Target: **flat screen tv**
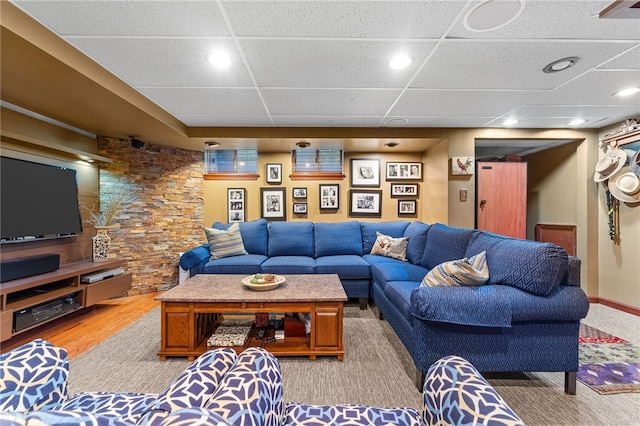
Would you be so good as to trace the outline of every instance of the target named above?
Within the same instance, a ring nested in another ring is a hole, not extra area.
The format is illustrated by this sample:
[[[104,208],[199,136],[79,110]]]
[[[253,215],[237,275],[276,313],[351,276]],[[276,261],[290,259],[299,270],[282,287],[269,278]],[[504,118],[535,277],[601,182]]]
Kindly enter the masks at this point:
[[[3,243],[8,242],[28,241],[37,238],[52,238],[69,236],[82,232],[82,227],[75,170],[5,157],[0,157],[0,239]]]

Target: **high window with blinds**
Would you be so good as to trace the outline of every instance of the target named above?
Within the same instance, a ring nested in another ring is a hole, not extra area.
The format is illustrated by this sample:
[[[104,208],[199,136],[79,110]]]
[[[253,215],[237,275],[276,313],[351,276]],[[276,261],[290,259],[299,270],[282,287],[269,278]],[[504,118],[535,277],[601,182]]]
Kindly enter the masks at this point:
[[[292,150],[292,171],[291,180],[312,180],[323,179],[332,180],[344,178],[343,169],[343,151],[335,149],[314,150],[308,149],[302,150]]]
[[[258,154],[256,149],[245,149],[243,150],[204,150],[204,161],[205,179],[215,180],[220,179],[257,179],[257,172]]]

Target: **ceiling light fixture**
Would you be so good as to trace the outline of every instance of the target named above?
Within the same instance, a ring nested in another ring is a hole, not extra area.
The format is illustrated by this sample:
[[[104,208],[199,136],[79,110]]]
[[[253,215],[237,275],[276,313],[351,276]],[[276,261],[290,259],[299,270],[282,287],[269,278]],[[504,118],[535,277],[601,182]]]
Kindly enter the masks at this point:
[[[567,57],[555,61],[549,64],[543,68],[543,73],[553,73],[565,70],[575,65],[580,59],[579,57]]]
[[[208,62],[215,67],[220,68],[227,68],[231,66],[231,60],[227,54],[221,51],[217,51],[211,53],[206,56]]]
[[[207,147],[208,148],[214,148],[219,146],[220,144],[219,142],[215,141],[206,141],[205,144]]]
[[[303,149],[309,148],[311,144],[309,142],[305,141],[300,141],[296,143],[296,145],[297,147]]]
[[[613,94],[613,96],[617,96],[622,97],[630,96],[632,95],[640,92],[640,87],[632,87],[634,88],[629,88],[621,90]]]
[[[392,141],[385,143],[384,146],[391,148],[397,147],[399,144],[400,143],[393,141]]]
[[[583,124],[588,120],[582,119],[574,119],[567,124],[570,126],[576,126],[582,124]]]
[[[402,69],[407,68],[412,62],[412,58],[408,56],[404,55],[398,55],[391,59],[389,63],[390,68],[399,70]]]
[[[514,119],[505,119],[503,123],[504,125],[509,126],[514,125],[518,123],[518,120]]]

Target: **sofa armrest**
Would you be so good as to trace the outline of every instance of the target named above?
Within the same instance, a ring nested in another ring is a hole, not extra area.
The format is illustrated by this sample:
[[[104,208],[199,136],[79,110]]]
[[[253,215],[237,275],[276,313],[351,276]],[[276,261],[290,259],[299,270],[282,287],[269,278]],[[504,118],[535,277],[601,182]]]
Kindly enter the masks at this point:
[[[431,287],[427,286],[414,289],[411,294],[411,312],[414,317],[426,321],[443,322],[464,325],[487,327],[511,327],[512,317],[511,307],[508,297],[498,290],[497,286],[486,285],[477,287],[466,286],[454,287]]]
[[[568,256],[568,261],[566,274],[561,283],[561,285],[570,286],[581,287],[581,260],[574,256]]]
[[[473,365],[461,357],[453,356],[447,356],[435,362],[429,369],[426,375],[423,391],[424,403],[422,414],[423,424],[429,425],[442,424],[455,425],[462,424],[507,425],[514,426],[525,425],[495,390],[480,374]]]
[[[179,263],[181,268],[185,270],[190,270],[204,261],[210,259],[210,255],[211,256],[208,243],[194,248],[186,252],[181,255]]]
[[[0,381],[2,385],[2,392],[0,392],[0,411],[8,411],[27,412],[37,410],[47,410],[59,407],[68,397],[67,379],[69,370],[68,355],[65,349],[56,346],[42,339],[37,339],[4,354],[0,355]]]

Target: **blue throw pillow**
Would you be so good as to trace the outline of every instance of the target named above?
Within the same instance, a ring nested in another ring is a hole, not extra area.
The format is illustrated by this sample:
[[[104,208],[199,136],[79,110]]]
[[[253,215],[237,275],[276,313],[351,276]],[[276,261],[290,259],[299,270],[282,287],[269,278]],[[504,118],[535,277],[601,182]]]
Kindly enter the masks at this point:
[[[419,264],[422,258],[427,240],[427,234],[430,226],[422,222],[416,221],[410,223],[405,230],[403,236],[409,238],[407,249],[407,259],[414,264]]]

